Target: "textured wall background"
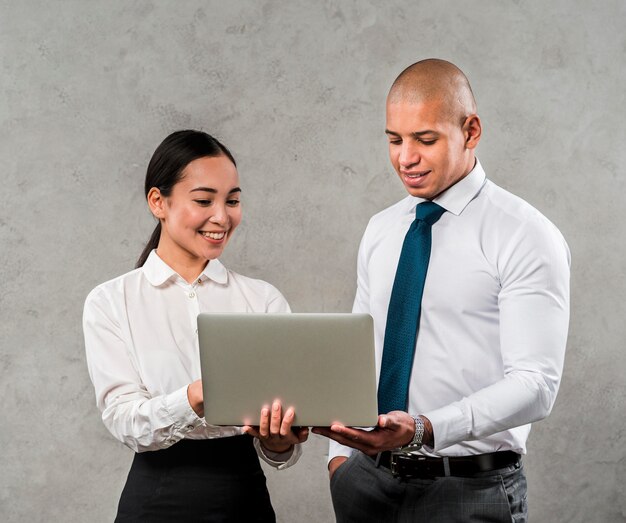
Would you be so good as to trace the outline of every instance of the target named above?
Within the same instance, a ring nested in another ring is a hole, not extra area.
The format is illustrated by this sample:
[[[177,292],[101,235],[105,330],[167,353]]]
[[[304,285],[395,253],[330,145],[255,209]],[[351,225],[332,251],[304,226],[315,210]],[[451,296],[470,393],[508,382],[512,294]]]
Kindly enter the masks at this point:
[[[570,243],[573,259],[571,335],[561,393],[552,416],[533,428],[527,465],[533,522],[613,522],[626,520],[626,478],[624,405],[626,260],[624,202],[626,46],[626,7],[622,0],[593,3],[580,0],[529,1],[303,1],[69,1],[0,2],[0,157],[2,165],[0,200],[0,394],[2,410],[0,433],[0,518],[4,521],[111,521],[132,453],[114,440],[101,425],[84,359],[81,320],[83,300],[94,285],[131,269],[153,226],[141,189],[147,161],[161,139],[178,128],[203,128],[224,140],[237,156],[245,195],[245,218],[224,260],[236,271],[269,280],[283,291],[296,311],[349,311],[353,295],[356,249],[369,216],[405,195],[387,160],[383,103],[390,83],[404,66],[429,55],[449,59],[465,70],[476,92],[485,130],[478,154],[491,179],[534,204],[559,226]],[[333,521],[325,470],[326,443],[313,437],[299,466],[281,473],[267,471],[279,521]]]

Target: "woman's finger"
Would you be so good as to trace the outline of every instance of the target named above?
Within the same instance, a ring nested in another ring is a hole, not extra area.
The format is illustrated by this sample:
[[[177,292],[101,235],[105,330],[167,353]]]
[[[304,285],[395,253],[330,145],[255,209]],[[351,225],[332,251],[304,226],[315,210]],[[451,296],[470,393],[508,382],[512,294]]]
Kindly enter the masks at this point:
[[[253,426],[244,426],[242,429],[243,433],[247,434],[251,436],[256,437],[258,438],[260,434],[259,433]]]
[[[285,413],[280,428],[280,435],[284,437],[292,434],[291,427],[294,417],[294,411],[293,407],[289,407]]]
[[[270,429],[270,423],[269,408],[265,405],[261,410],[261,414],[259,428],[259,434],[261,438],[265,438],[269,437]]]
[[[272,408],[270,424],[270,435],[278,435],[280,431],[281,419],[281,405],[279,401],[274,401]]]

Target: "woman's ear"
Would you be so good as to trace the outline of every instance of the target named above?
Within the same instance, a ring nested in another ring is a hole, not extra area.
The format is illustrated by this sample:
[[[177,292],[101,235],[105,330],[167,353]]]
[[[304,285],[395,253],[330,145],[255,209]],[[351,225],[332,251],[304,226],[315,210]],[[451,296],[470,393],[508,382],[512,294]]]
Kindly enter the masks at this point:
[[[165,202],[163,197],[159,189],[155,187],[152,187],[149,192],[147,196],[147,201],[150,209],[152,213],[157,219],[161,219],[165,217],[164,210]]]

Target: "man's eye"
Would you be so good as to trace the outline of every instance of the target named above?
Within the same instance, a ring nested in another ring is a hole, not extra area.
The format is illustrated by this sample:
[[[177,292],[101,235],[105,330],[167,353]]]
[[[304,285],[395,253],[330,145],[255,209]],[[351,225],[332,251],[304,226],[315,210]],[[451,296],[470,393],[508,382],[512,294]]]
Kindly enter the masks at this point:
[[[402,143],[402,141],[400,140],[390,140],[389,143],[394,145],[398,145]]]
[[[432,145],[436,143],[436,140],[420,140],[420,142],[424,145]]]

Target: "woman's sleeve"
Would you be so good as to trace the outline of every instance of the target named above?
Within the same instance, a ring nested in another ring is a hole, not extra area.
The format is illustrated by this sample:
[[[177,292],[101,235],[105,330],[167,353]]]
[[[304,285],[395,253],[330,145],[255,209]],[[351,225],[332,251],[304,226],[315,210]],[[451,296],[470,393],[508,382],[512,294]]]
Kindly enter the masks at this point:
[[[122,331],[112,300],[103,289],[97,288],[87,297],[84,308],[83,323],[88,370],[95,389],[97,406],[101,410],[103,422],[113,436],[135,451],[139,452],[167,448],[182,439],[197,427],[204,424],[189,405],[186,386],[168,394],[152,397],[147,390],[133,361]]]
[[[272,313],[290,313],[291,311],[290,307],[287,301],[283,295],[274,287],[268,284],[268,290],[266,300],[266,308],[265,312]]]

